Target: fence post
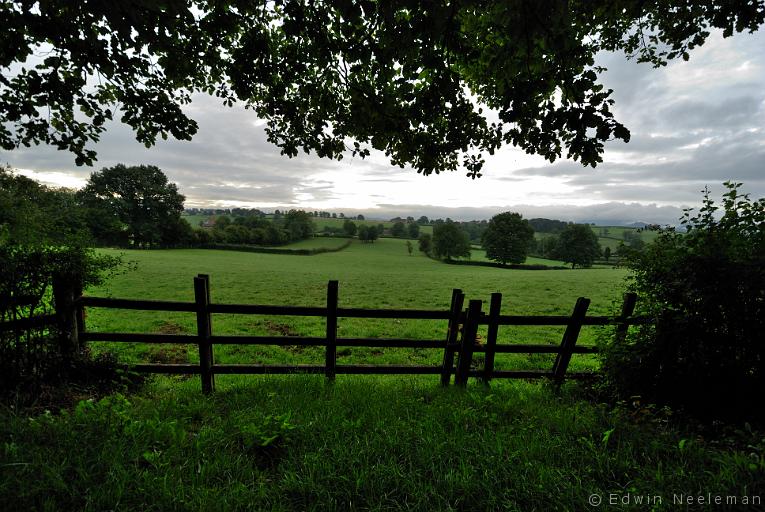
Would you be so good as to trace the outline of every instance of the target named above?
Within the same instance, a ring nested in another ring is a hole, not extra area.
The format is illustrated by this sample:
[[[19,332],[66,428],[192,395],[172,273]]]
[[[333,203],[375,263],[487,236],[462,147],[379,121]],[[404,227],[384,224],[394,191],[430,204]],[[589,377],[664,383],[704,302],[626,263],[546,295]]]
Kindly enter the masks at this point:
[[[450,308],[450,317],[448,323],[447,333],[442,366],[441,377],[441,386],[447,386],[449,384],[454,363],[454,359],[455,351],[454,346],[457,342],[459,331],[460,316],[465,297],[461,289],[453,289]]]
[[[478,329],[478,324],[481,314],[482,301],[478,300],[470,300],[467,314],[464,326],[457,364],[457,369],[455,377],[455,385],[463,387],[467,386],[474,345]]]
[[[629,317],[633,314],[636,304],[637,296],[634,292],[625,293],[620,317],[621,321],[617,325],[615,335],[617,341],[623,341],[627,334],[629,326],[627,319]]]
[[[575,346],[581,329],[582,324],[589,306],[590,300],[580,296],[577,300],[572,314],[563,336],[561,343],[552,371],[554,383],[559,386],[563,381]]]
[[[210,302],[209,281],[209,275],[199,274],[194,280],[194,284],[197,324],[197,331],[199,342],[200,375],[203,394],[210,394],[214,389],[214,376],[212,370],[213,357],[211,341],[211,317],[208,306]]]
[[[336,354],[337,326],[338,320],[337,316],[338,302],[338,281],[334,280],[328,281],[327,296],[326,336],[325,376],[330,381],[334,381],[336,374]]]
[[[498,333],[500,312],[501,308],[502,294],[497,292],[492,294],[491,297],[488,321],[488,327],[485,357],[483,381],[485,385],[489,385],[494,368],[496,342]]]
[[[76,300],[77,296],[77,285],[70,280],[60,276],[54,276],[52,283],[52,289],[58,328],[61,334],[62,354],[65,358],[70,360],[81,348],[79,343],[78,320]]]

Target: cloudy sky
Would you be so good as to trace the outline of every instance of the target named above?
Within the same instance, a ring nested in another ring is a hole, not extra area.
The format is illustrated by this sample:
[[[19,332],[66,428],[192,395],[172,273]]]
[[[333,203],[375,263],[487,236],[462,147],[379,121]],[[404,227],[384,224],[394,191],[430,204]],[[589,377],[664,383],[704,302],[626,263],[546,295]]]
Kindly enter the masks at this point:
[[[99,159],[94,168],[76,167],[70,154],[43,146],[0,153],[0,160],[41,181],[75,187],[83,184],[91,171],[116,164],[154,164],[163,169],[187,197],[186,207],[248,206],[270,209],[279,207],[334,210],[383,218],[398,215],[449,216],[456,219],[484,218],[509,208],[527,215],[607,223],[651,222],[675,223],[683,207],[700,205],[700,190],[707,186],[718,196],[723,180],[743,181],[745,191],[756,197],[765,196],[765,32],[741,34],[727,40],[714,33],[705,46],[692,52],[690,62],[677,61],[660,70],[625,60],[622,54],[601,54],[597,62],[609,69],[601,78],[614,92],[616,117],[632,131],[631,143],[615,142],[607,146],[603,164],[594,169],[566,160],[552,164],[509,147],[488,158],[482,178],[470,181],[462,171],[424,177],[413,171],[391,166],[381,153],[366,159],[348,157],[339,162],[304,155],[291,159],[279,155],[279,149],[267,143],[261,122],[249,110],[223,107],[213,98],[198,96],[187,111],[200,125],[199,131],[192,142],[162,141],[149,150],[136,142],[129,128],[114,122],[96,147]]]

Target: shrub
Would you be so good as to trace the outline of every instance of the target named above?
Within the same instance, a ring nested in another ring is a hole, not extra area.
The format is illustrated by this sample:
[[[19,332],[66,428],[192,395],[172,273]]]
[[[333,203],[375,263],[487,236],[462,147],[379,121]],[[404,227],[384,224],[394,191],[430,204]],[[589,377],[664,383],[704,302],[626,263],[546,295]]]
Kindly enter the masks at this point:
[[[79,247],[51,246],[29,246],[0,244],[0,267],[3,271],[0,275],[0,323],[54,313],[52,282],[58,280],[80,290],[89,285],[99,284],[103,280],[105,273],[117,267],[120,259],[96,254],[92,250]],[[72,367],[73,359],[80,354],[68,354],[55,325],[28,329],[0,330],[0,390],[7,394],[22,388],[29,390],[41,382],[62,378]]]
[[[642,327],[621,341],[617,340],[604,347],[603,367],[608,384],[618,397],[640,395],[644,399],[683,408],[697,416],[733,419],[765,417],[761,406],[762,392],[765,387],[765,248],[765,199],[753,201],[737,192],[741,184],[726,183],[727,193],[723,194],[722,214],[706,192],[700,212],[694,216],[687,209],[682,221],[688,232],[683,234],[671,229],[661,229],[658,238],[641,253],[633,253],[629,264],[634,273],[630,288],[639,294],[642,312],[654,318],[655,325]]]

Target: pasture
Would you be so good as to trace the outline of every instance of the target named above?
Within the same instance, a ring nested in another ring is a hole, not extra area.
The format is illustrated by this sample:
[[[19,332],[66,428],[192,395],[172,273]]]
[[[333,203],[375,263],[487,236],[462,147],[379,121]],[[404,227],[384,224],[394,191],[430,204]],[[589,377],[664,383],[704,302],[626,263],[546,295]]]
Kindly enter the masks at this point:
[[[121,254],[135,269],[114,277],[103,287],[87,290],[88,295],[126,298],[193,301],[193,277],[199,273],[210,274],[212,302],[279,305],[324,306],[328,280],[338,280],[340,307],[407,309],[448,309],[452,288],[462,288],[468,299],[484,299],[486,311],[491,292],[503,293],[502,314],[570,315],[577,296],[592,298],[589,314],[612,314],[617,310],[627,271],[613,268],[540,271],[449,265],[428,258],[416,251],[410,256],[404,240],[384,238],[369,245],[356,241],[340,252],[308,256],[279,255],[195,249],[189,250],[124,251],[104,250],[110,254]],[[194,314],[111,310],[94,308],[88,309],[86,326],[93,331],[130,332],[195,333]],[[212,316],[215,334],[323,336],[325,327],[323,318],[271,317],[221,314]],[[447,321],[368,319],[340,319],[338,333],[342,337],[368,337],[444,339]],[[216,361],[223,363],[252,363],[275,364],[320,363],[325,355],[322,347],[215,346]],[[360,348],[338,350],[340,364],[368,363],[385,364],[439,364],[442,356],[439,350]],[[123,361],[181,362],[198,360],[196,346],[97,343],[96,350],[111,350]],[[501,327],[498,342],[559,344],[563,327]],[[496,369],[547,369],[553,364],[552,354],[506,354],[497,356]],[[592,370],[597,366],[594,356],[576,355],[571,363],[571,371]],[[344,243],[345,239],[317,238],[287,247],[313,247]],[[592,345],[605,328],[585,327],[579,342]]]
[[[0,502],[11,510],[586,510],[593,499],[649,498],[655,510],[670,508],[674,494],[706,492],[761,499],[765,458],[754,459],[744,450],[713,444],[670,423],[670,413],[637,403],[611,408],[584,400],[578,384],[568,383],[557,391],[544,383],[496,380],[489,388],[472,381],[466,390],[453,386],[442,388],[432,376],[340,376],[331,386],[319,375],[258,376],[218,375],[214,395],[201,395],[198,378],[153,376],[139,392],[81,401],[75,406],[30,417],[0,409]],[[495,290],[504,293],[503,313],[568,314],[579,295],[591,297],[593,314],[613,313],[624,286],[625,270],[615,269],[533,271],[446,265],[418,254],[408,255],[404,240],[382,239],[372,244],[355,243],[340,252],[300,256],[205,250],[116,251],[135,267],[86,292],[90,295],[192,301],[192,278],[199,273],[210,273],[212,301],[322,306],[328,279],[339,280],[341,306],[404,308],[447,308],[452,288],[461,286],[469,298],[487,298]],[[178,333],[195,331],[191,314],[90,309],[86,321],[92,330]],[[215,333],[323,335],[323,320],[213,315]],[[443,322],[340,319],[340,336],[444,337]],[[322,362],[323,348],[216,346],[217,362]],[[94,348],[114,352],[124,361],[179,362],[196,358],[196,347],[99,344]],[[441,351],[355,349],[337,353],[341,362],[439,364]],[[559,343],[561,331],[546,326],[500,330],[499,342]],[[498,355],[497,368],[550,368],[548,355]],[[592,356],[574,355],[571,370],[593,369],[598,365]],[[732,443],[757,449],[756,434],[743,432]],[[598,330],[590,327],[580,337],[582,344],[596,341]],[[298,244],[326,244],[334,241],[317,239]],[[624,509],[643,509],[632,501]]]

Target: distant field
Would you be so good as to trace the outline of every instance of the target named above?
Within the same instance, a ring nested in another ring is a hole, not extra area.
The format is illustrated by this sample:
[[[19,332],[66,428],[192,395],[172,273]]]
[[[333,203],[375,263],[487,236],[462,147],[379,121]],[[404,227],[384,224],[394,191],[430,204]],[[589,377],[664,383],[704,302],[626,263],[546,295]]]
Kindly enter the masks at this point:
[[[649,243],[653,241],[658,235],[656,231],[642,230],[635,228],[620,226],[591,226],[591,228],[598,237],[598,242],[603,250],[608,246],[612,252],[616,250],[620,242],[624,241],[624,232],[630,232],[638,234],[644,242]],[[535,238],[538,240],[556,235],[548,233],[535,232]]]
[[[487,305],[490,293],[498,291],[504,294],[503,314],[570,314],[577,296],[592,298],[591,314],[614,313],[614,303],[621,295],[626,271],[618,269],[600,269],[537,271],[446,265],[415,253],[409,257],[404,240],[380,239],[372,245],[355,241],[344,251],[313,256],[292,256],[205,250],[122,251],[125,259],[136,264],[138,269],[112,278],[105,286],[88,290],[89,295],[193,301],[192,280],[197,273],[211,274],[211,298],[215,302],[320,306],[325,305],[327,280],[337,279],[340,286],[340,305],[350,307],[426,309],[448,309],[452,288],[462,288],[470,299],[483,299]],[[194,333],[195,321],[193,314],[93,309],[88,312],[87,325],[90,330],[141,332]],[[324,336],[324,319],[232,315],[214,315],[214,332],[231,334]],[[445,321],[416,321],[340,319],[339,336],[382,337],[406,337],[426,339],[444,339]],[[271,347],[217,346],[216,357],[219,362],[315,363],[323,361],[323,349],[319,347]],[[338,351],[342,363],[359,363],[438,364],[442,355],[435,350],[345,348]],[[140,345],[108,344],[126,360],[196,359],[196,349]],[[501,328],[499,342],[559,343],[563,329],[548,327]],[[504,355],[498,358],[497,368],[546,368],[553,363],[549,355]],[[592,368],[595,363],[590,356],[576,356],[571,369]],[[598,328],[585,328],[580,339],[582,343],[594,343]],[[301,243],[321,243],[322,238]],[[103,250],[110,254],[118,254],[117,250]]]

